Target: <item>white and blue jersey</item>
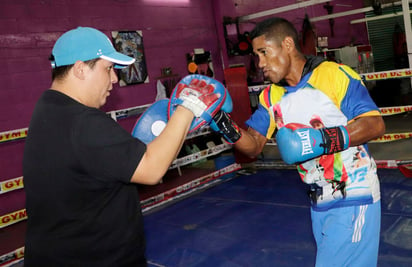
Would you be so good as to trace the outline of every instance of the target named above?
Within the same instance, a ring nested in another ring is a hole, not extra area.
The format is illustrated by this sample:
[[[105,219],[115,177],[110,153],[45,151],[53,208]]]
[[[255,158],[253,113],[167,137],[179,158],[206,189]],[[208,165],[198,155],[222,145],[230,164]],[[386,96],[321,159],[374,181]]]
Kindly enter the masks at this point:
[[[245,124],[257,131],[268,139],[272,137],[276,129],[290,123],[298,123],[316,128],[346,125],[359,117],[380,115],[380,111],[371,98],[359,75],[347,66],[332,62],[324,61],[311,70],[307,71],[296,86],[283,86],[272,84],[262,91],[259,97],[259,107]],[[312,208],[319,211],[333,208],[374,203],[380,199],[380,191],[376,165],[368,151],[367,144],[351,147],[341,152],[330,155],[325,155],[305,162],[297,166],[298,171],[304,183],[318,186],[323,188],[323,194],[319,200],[313,203]],[[341,198],[333,194],[336,183],[344,183],[346,188],[346,196]]]

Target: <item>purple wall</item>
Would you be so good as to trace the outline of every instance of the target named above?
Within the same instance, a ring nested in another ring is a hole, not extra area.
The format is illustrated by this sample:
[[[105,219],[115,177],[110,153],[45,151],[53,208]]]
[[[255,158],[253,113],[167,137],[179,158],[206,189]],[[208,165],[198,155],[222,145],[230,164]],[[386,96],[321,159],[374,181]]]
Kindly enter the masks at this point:
[[[212,6],[209,1],[193,0],[188,4],[182,4],[171,6],[156,4],[149,5],[144,1],[83,0],[65,1],[61,0],[51,1],[31,1],[27,0],[17,1],[2,1],[0,12],[0,56],[2,61],[0,74],[3,86],[1,93],[0,132],[8,130],[27,127],[35,101],[39,96],[50,85],[50,65],[47,59],[55,41],[63,32],[78,26],[91,26],[99,29],[108,35],[114,30],[142,30],[150,83],[117,88],[109,99],[104,109],[108,110],[119,109],[153,102],[156,94],[156,77],[160,76],[160,68],[172,66],[173,72],[182,76],[187,75],[185,54],[201,47],[212,52],[212,58],[217,69],[216,78],[222,79],[221,63]]]
[[[227,68],[231,64],[239,63],[248,64],[249,57],[238,56],[228,58],[223,35],[223,16],[236,17],[296,3],[295,0],[272,1],[262,0],[213,0],[209,1],[199,0],[192,0],[188,3],[172,4],[174,0],[168,0],[163,4],[152,3],[148,0],[46,0],[42,1],[22,0],[2,0],[0,11],[0,78],[2,85],[0,92],[0,132],[18,129],[27,127],[36,101],[42,92],[50,86],[50,65],[48,58],[55,40],[64,32],[78,26],[91,26],[99,29],[108,35],[115,30],[142,30],[146,60],[150,82],[126,87],[116,86],[105,107],[106,111],[126,108],[151,103],[156,99],[156,77],[160,76],[161,67],[172,67],[174,73],[182,77],[187,75],[185,54],[192,52],[194,48],[203,48],[211,53],[216,79],[223,81],[223,68]],[[318,35],[328,36],[331,49],[353,42],[367,44],[367,34],[363,24],[349,25],[349,18],[335,19],[335,37],[331,38],[328,21],[322,21],[315,24]],[[21,166],[24,144],[24,140],[0,143],[0,181],[16,178],[22,175]],[[0,194],[0,216],[4,214],[24,207],[24,191],[19,190],[6,194]],[[326,10],[320,5],[283,13],[278,15],[291,20],[300,31],[305,12],[311,17],[327,15]],[[334,12],[345,11],[361,7],[362,1],[351,0],[330,2],[335,6]],[[127,129],[131,129],[135,119],[131,118],[119,122]],[[240,25],[241,32],[252,29],[254,23],[247,22]]]
[[[182,77],[188,74],[186,66],[186,53],[192,52],[194,48],[203,48],[211,53],[217,79],[222,80],[223,74],[214,18],[212,1],[193,0],[188,3],[174,4],[169,1],[165,4],[149,4],[147,0],[126,1],[104,0],[53,0],[39,1],[23,0],[19,1],[9,0],[2,0],[0,11],[0,58],[2,62],[0,66],[0,78],[2,85],[0,92],[0,132],[28,127],[32,111],[40,94],[49,87],[51,67],[48,59],[55,41],[64,32],[78,26],[92,26],[109,35],[111,31],[122,30],[142,30],[147,67],[150,83],[122,87],[116,86],[103,110],[110,111],[151,103],[155,100],[157,78],[161,75],[161,67],[172,67],[174,73]],[[21,167],[24,144],[24,140],[0,143],[0,181],[16,178],[22,175]],[[7,213],[24,207],[24,190],[18,190],[0,195],[0,216]],[[131,118],[120,122],[126,129],[132,129],[135,119]]]
[[[312,22],[315,32],[318,36],[328,36],[329,48],[338,48],[352,44],[357,45],[367,45],[369,42],[365,23],[355,24],[350,24],[350,21],[355,19],[364,18],[364,13],[336,18],[334,20],[334,35],[332,38],[328,19],[316,22]],[[286,6],[304,2],[306,1],[286,0],[273,1],[261,0],[250,0],[242,1],[222,0],[222,5],[225,10],[221,15],[232,17],[249,15]],[[300,34],[302,28],[303,20],[306,13],[309,17],[309,19],[328,15],[327,11],[323,6],[327,3],[322,3],[297,9],[251,20],[242,22],[239,25],[240,32],[251,31],[256,23],[271,16],[276,16],[285,18],[292,22]],[[333,13],[337,13],[344,12],[356,9],[363,8],[363,1],[355,0],[336,0],[329,3],[333,6]],[[250,58],[243,56],[235,56],[225,59],[225,65],[245,63],[245,66],[248,66]]]
[[[351,20],[365,17],[362,13],[359,14],[335,18],[335,36],[331,38],[329,24],[328,20],[324,20],[312,23],[318,36],[329,36],[329,48],[336,48],[348,45],[352,43],[368,44],[368,40],[366,24],[362,23],[358,24],[350,24]],[[232,7],[231,16],[241,16],[253,14],[260,12],[278,8],[288,5],[292,5],[305,2],[305,1],[284,0],[276,1],[257,0],[239,1],[223,0],[227,5],[227,10]],[[306,13],[311,18],[328,15],[327,10],[323,7],[326,3],[321,3],[314,5],[305,7],[272,15],[285,18],[292,22],[296,27],[299,32],[302,28],[302,24]],[[333,7],[333,13],[337,13],[344,12],[356,9],[363,8],[363,1],[355,0],[337,0],[329,2]],[[252,29],[255,23],[269,17],[271,16],[267,16],[240,23],[241,31]],[[232,3],[237,1],[237,5]]]

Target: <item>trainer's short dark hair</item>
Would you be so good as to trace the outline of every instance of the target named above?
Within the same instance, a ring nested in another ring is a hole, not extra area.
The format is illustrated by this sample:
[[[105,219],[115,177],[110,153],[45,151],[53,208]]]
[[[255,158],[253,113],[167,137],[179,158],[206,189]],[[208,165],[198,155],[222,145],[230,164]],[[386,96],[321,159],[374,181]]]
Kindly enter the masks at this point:
[[[283,18],[277,17],[271,17],[273,18],[266,19],[258,23],[255,27],[251,32],[250,35],[251,40],[264,35],[266,39],[272,40],[279,44],[283,41],[285,37],[291,37],[294,42],[296,47],[299,48],[298,34],[293,24],[287,20]]]
[[[52,81],[60,79],[63,79],[67,75],[74,64],[70,65],[69,65],[57,67],[52,69]],[[96,63],[100,58],[95,58],[97,59],[94,59],[86,61],[84,62],[87,64],[92,68],[94,67]],[[52,55],[50,55],[49,60],[52,61],[54,60],[54,56]]]

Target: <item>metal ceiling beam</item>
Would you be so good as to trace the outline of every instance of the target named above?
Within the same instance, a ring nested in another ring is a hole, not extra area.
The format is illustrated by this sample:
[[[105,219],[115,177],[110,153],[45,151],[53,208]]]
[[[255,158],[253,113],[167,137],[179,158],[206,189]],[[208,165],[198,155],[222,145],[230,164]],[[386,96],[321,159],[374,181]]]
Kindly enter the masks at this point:
[[[328,15],[311,18],[310,19],[311,22],[315,22],[323,20],[331,19],[339,17],[351,15],[373,11],[373,7],[370,6],[370,7],[361,8],[343,12],[336,13]],[[388,4],[384,4],[383,3],[382,8],[390,7],[394,5],[401,5],[401,1],[397,1],[399,2],[396,2]]]
[[[351,20],[350,23],[352,24],[361,23],[369,21],[382,19],[397,16],[401,16],[404,14],[402,13],[390,13],[392,14],[387,14],[371,17],[361,19]],[[382,5],[382,8],[392,7],[393,5],[397,6],[398,5],[403,5],[403,2],[404,0],[396,2],[393,3],[387,4]],[[411,3],[412,1],[412,0],[406,0],[407,3]],[[372,11],[373,9],[369,10],[367,11]],[[408,9],[409,11],[409,8]]]
[[[301,8],[327,2],[332,2],[332,0],[310,0],[312,1],[307,1],[290,5],[289,5],[282,7],[268,10],[248,15],[238,17],[239,21],[240,22],[248,21],[250,20],[267,16],[292,10]]]
[[[399,16],[403,16],[403,13],[389,13],[391,14],[387,14],[371,17],[360,19],[352,20],[351,19],[350,24],[364,23],[365,22],[377,20],[393,17]]]
[[[319,4],[326,2],[331,2],[324,0],[311,0],[313,1],[308,1],[282,7],[268,10],[252,14],[239,17],[239,22],[242,22],[258,18],[288,11],[314,5]],[[339,17],[351,15],[373,11],[373,7],[372,6],[368,7],[362,8],[341,12],[328,15],[311,18],[310,19],[311,22],[314,22],[331,19]],[[386,4],[382,4],[382,8],[386,8],[395,5],[401,5],[403,1],[399,1],[395,2]],[[366,21],[365,19],[355,20],[351,21],[351,24],[358,23]],[[412,2],[412,0],[407,1]]]

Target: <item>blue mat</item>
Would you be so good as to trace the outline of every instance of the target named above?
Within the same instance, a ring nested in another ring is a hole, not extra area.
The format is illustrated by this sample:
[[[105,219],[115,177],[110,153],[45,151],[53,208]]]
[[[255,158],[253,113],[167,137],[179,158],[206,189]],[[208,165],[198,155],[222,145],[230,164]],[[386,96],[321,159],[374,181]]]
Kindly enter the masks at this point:
[[[380,246],[379,262],[379,266],[391,267],[406,266],[412,266],[412,179],[404,177],[397,169],[393,170],[383,170],[379,170],[381,185],[382,209],[382,220]]]
[[[314,266],[316,250],[315,243],[312,235],[309,204],[306,192],[308,187],[301,181],[296,170],[261,170],[251,175],[243,175],[191,196],[150,214],[145,215],[145,228],[147,239],[147,255],[150,266],[185,267],[232,267],[249,266],[253,267],[294,266]],[[397,170],[379,169],[381,183],[382,199],[382,225],[380,251],[378,266],[412,266],[412,179],[407,179]]]

